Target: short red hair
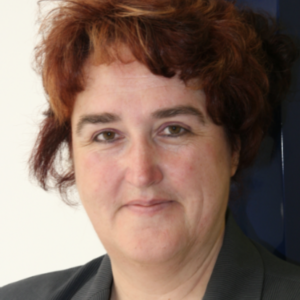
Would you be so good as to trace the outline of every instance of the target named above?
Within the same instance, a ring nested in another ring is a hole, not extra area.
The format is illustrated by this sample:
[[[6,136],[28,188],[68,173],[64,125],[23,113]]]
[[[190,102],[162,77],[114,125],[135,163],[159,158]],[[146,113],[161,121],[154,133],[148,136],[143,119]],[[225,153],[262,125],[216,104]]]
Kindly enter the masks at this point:
[[[206,95],[208,112],[214,122],[225,127],[232,150],[240,149],[240,159],[237,173],[252,163],[264,135],[270,126],[274,107],[278,104],[288,89],[290,82],[290,68],[297,55],[297,51],[291,39],[280,33],[273,19],[246,9],[238,9],[232,1],[217,0],[62,0],[57,8],[51,11],[41,25],[42,40],[36,49],[36,58],[37,68],[42,75],[44,87],[49,100],[49,109],[41,126],[39,135],[30,160],[31,168],[34,175],[44,189],[48,189],[51,182],[64,196],[68,187],[74,185],[75,179],[72,165],[62,170],[62,161],[57,161],[64,146],[68,145],[69,157],[71,161],[71,131],[70,120],[76,95],[85,89],[84,66],[88,60],[95,64],[109,63],[117,59],[122,59],[118,52],[122,45],[127,46],[137,61],[145,65],[154,74],[172,78],[177,72],[181,80],[188,84],[191,79],[198,79]]]

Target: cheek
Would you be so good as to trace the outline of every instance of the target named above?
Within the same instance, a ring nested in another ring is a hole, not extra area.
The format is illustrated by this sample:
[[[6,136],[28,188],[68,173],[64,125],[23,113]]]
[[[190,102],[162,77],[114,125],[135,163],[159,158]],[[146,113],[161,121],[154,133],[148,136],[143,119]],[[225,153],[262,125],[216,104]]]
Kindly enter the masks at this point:
[[[95,202],[103,202],[100,200],[109,198],[113,201],[115,198],[112,196],[117,192],[119,173],[117,165],[113,160],[106,159],[100,156],[98,152],[92,152],[85,153],[79,153],[76,157],[75,166],[75,170],[76,184],[80,195],[83,201]]]
[[[177,153],[166,155],[163,159],[167,176],[171,179],[176,186],[179,186],[188,184],[192,184],[192,182],[199,182],[199,180],[206,180],[207,177],[203,175],[208,175],[206,171],[209,164],[209,160],[208,153],[210,153],[209,147],[202,145],[201,147],[193,146],[182,149]]]
[[[165,156],[163,160],[164,164],[165,175],[168,181],[172,182],[172,186],[183,196],[185,195],[194,199],[201,197],[211,203],[217,201],[227,193],[227,190],[230,183],[230,168],[229,157],[225,147],[221,147],[210,140],[206,140],[198,144],[183,148],[182,150],[175,154]],[[220,196],[219,193],[223,193]]]

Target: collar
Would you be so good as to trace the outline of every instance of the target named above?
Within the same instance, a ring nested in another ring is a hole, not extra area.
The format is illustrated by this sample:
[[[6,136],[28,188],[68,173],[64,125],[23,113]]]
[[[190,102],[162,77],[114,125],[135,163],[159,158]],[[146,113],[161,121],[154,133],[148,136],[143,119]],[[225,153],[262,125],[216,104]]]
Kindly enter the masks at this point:
[[[88,281],[86,283],[80,290],[71,300],[110,300],[111,289],[113,281],[112,269],[110,259],[108,255],[104,255],[101,261],[100,265],[96,274]]]
[[[264,273],[264,267],[262,259],[257,249],[252,243],[242,232],[233,218],[230,212],[228,212],[225,233],[223,243],[205,294],[203,300],[250,300],[259,300],[261,297],[263,287]]]

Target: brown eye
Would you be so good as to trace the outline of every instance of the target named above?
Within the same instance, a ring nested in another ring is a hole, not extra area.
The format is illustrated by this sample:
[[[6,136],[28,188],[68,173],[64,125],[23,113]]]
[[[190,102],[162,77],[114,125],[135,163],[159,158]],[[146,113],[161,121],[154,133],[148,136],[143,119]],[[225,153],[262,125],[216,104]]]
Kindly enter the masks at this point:
[[[111,131],[104,131],[106,132],[99,133],[95,138],[96,141],[101,142],[107,142],[112,141],[116,139],[117,135],[115,132]]]
[[[103,133],[103,138],[106,140],[110,140],[115,138],[115,133],[113,132],[103,132],[102,135]]]
[[[177,135],[183,132],[182,131],[183,128],[179,126],[175,126],[175,125],[173,126],[168,126],[168,130],[170,134]]]

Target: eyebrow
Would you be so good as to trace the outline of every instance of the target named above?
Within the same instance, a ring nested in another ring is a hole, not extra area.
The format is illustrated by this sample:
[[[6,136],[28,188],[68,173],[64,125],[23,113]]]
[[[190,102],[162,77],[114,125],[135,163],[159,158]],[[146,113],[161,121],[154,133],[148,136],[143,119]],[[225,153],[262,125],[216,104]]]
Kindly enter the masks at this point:
[[[152,117],[156,119],[170,118],[179,115],[195,115],[204,126],[206,123],[204,115],[201,111],[196,108],[192,106],[175,106],[175,107],[163,109],[158,110],[152,113]],[[88,124],[109,123],[116,122],[121,120],[120,116],[110,113],[104,113],[100,114],[85,115],[81,117],[77,125],[76,131],[79,136],[84,125]]]
[[[77,125],[77,129],[76,131],[78,135],[79,135],[84,125],[89,124],[93,124],[104,123],[102,124],[109,123],[118,121],[122,120],[121,119],[118,115],[109,113],[105,113],[101,114],[97,114],[85,115],[81,117]]]
[[[158,110],[152,113],[152,116],[157,119],[168,118],[173,117],[179,115],[192,115],[197,116],[201,124],[202,123],[204,125],[206,124],[206,120],[203,113],[199,110],[196,108],[192,106],[178,106],[174,107],[165,109]]]

